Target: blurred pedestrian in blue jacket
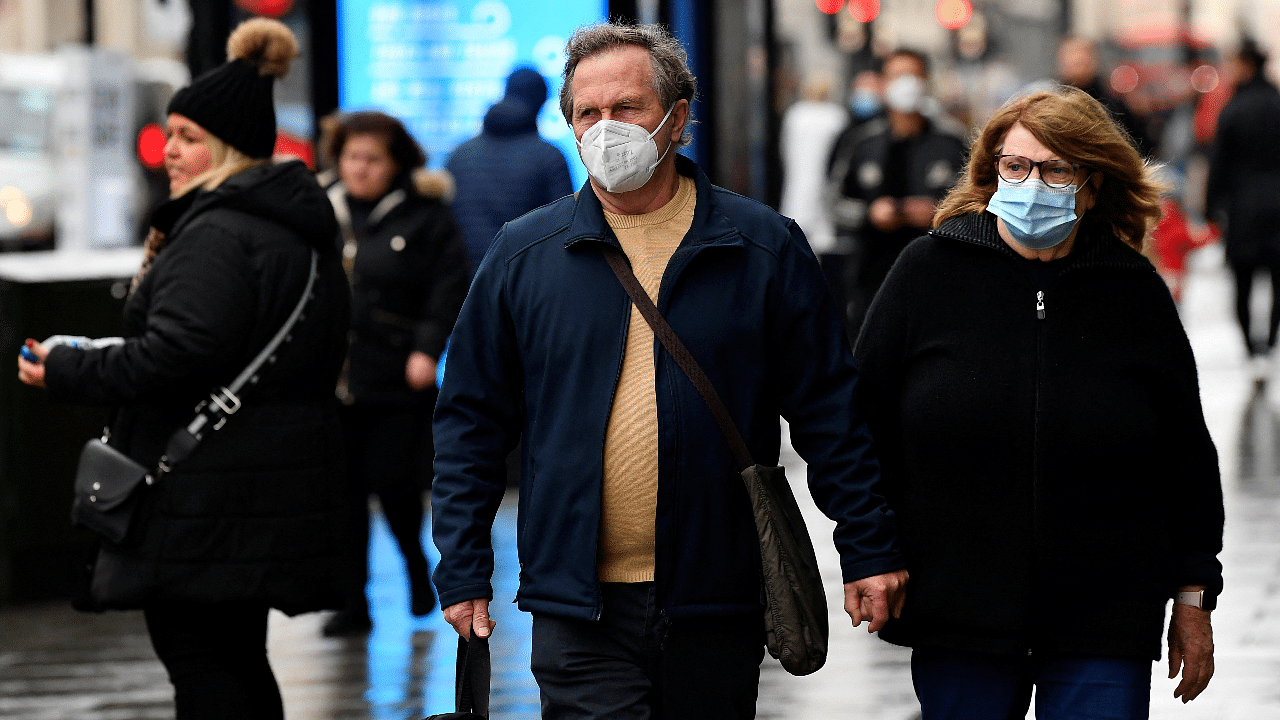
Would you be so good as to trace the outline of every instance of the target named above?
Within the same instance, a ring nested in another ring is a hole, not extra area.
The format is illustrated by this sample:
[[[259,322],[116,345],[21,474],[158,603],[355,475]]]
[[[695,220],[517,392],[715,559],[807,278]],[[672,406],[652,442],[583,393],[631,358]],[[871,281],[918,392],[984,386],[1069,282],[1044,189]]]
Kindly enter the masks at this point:
[[[561,151],[538,135],[537,116],[547,98],[548,90],[545,80],[537,71],[529,68],[518,68],[508,77],[505,96],[490,108],[485,117],[482,133],[458,146],[447,161],[446,167],[456,180],[456,195],[451,208],[463,231],[471,267],[475,271],[499,228],[506,222],[573,192],[567,161]]]

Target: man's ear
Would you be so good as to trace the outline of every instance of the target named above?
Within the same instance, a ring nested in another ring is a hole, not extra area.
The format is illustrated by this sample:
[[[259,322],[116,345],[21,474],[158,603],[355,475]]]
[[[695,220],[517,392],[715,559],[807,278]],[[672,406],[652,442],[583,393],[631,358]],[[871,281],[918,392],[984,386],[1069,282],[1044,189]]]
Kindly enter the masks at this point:
[[[687,124],[690,112],[690,102],[685,99],[681,99],[676,102],[672,112],[672,116],[671,134],[670,138],[673,143],[678,143],[684,132]]]

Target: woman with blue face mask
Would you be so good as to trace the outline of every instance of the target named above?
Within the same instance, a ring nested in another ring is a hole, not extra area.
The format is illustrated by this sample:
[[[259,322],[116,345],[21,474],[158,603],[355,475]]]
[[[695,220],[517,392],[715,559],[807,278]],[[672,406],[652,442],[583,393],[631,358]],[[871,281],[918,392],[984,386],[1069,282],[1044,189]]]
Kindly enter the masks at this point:
[[[1082,91],[1062,88],[1014,98],[994,114],[972,146],[965,175],[939,207],[931,233],[907,246],[878,292],[858,341],[859,394],[882,459],[883,491],[896,514],[911,581],[902,615],[884,627],[883,640],[912,647],[912,673],[924,720],[1025,717],[1034,691],[1037,718],[1147,718],[1153,661],[1160,658],[1166,609],[1171,613],[1167,644],[1169,691],[1186,703],[1204,690],[1214,670],[1210,613],[1221,590],[1222,498],[1216,453],[1203,419],[1192,352],[1167,287],[1140,251],[1159,212],[1159,188],[1148,165],[1104,108]]]

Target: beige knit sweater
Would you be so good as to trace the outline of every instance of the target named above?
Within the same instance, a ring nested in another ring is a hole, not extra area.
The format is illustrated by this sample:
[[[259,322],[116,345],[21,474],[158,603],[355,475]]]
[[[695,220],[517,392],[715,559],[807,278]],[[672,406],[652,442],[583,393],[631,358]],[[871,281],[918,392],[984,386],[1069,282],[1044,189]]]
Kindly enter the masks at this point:
[[[642,582],[654,579],[654,544],[658,474],[658,434],[654,358],[655,336],[643,317],[633,306],[620,376],[605,435],[603,471],[602,512],[598,560],[598,578],[605,582]],[[676,196],[659,210],[641,215],[617,215],[604,213],[645,292],[656,301],[662,276],[673,253],[692,225],[696,196],[694,180],[681,176]]]

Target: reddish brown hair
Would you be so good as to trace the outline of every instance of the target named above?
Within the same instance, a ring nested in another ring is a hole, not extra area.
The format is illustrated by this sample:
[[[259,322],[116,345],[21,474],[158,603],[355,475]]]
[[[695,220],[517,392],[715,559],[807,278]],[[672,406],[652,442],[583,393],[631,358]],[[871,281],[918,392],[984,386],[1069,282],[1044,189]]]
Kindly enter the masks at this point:
[[[965,173],[940,205],[934,219],[934,227],[955,216],[984,211],[997,186],[996,160],[1007,134],[1014,124],[1021,124],[1040,142],[1062,159],[1077,163],[1102,177],[1094,206],[1081,217],[1079,238],[1084,241],[1100,232],[1110,232],[1132,247],[1141,251],[1149,229],[1160,216],[1160,185],[1153,177],[1154,166],[1140,156],[1129,137],[1103,106],[1083,91],[1061,85],[1055,89],[1031,93],[1008,101],[992,115],[972,145]]]

